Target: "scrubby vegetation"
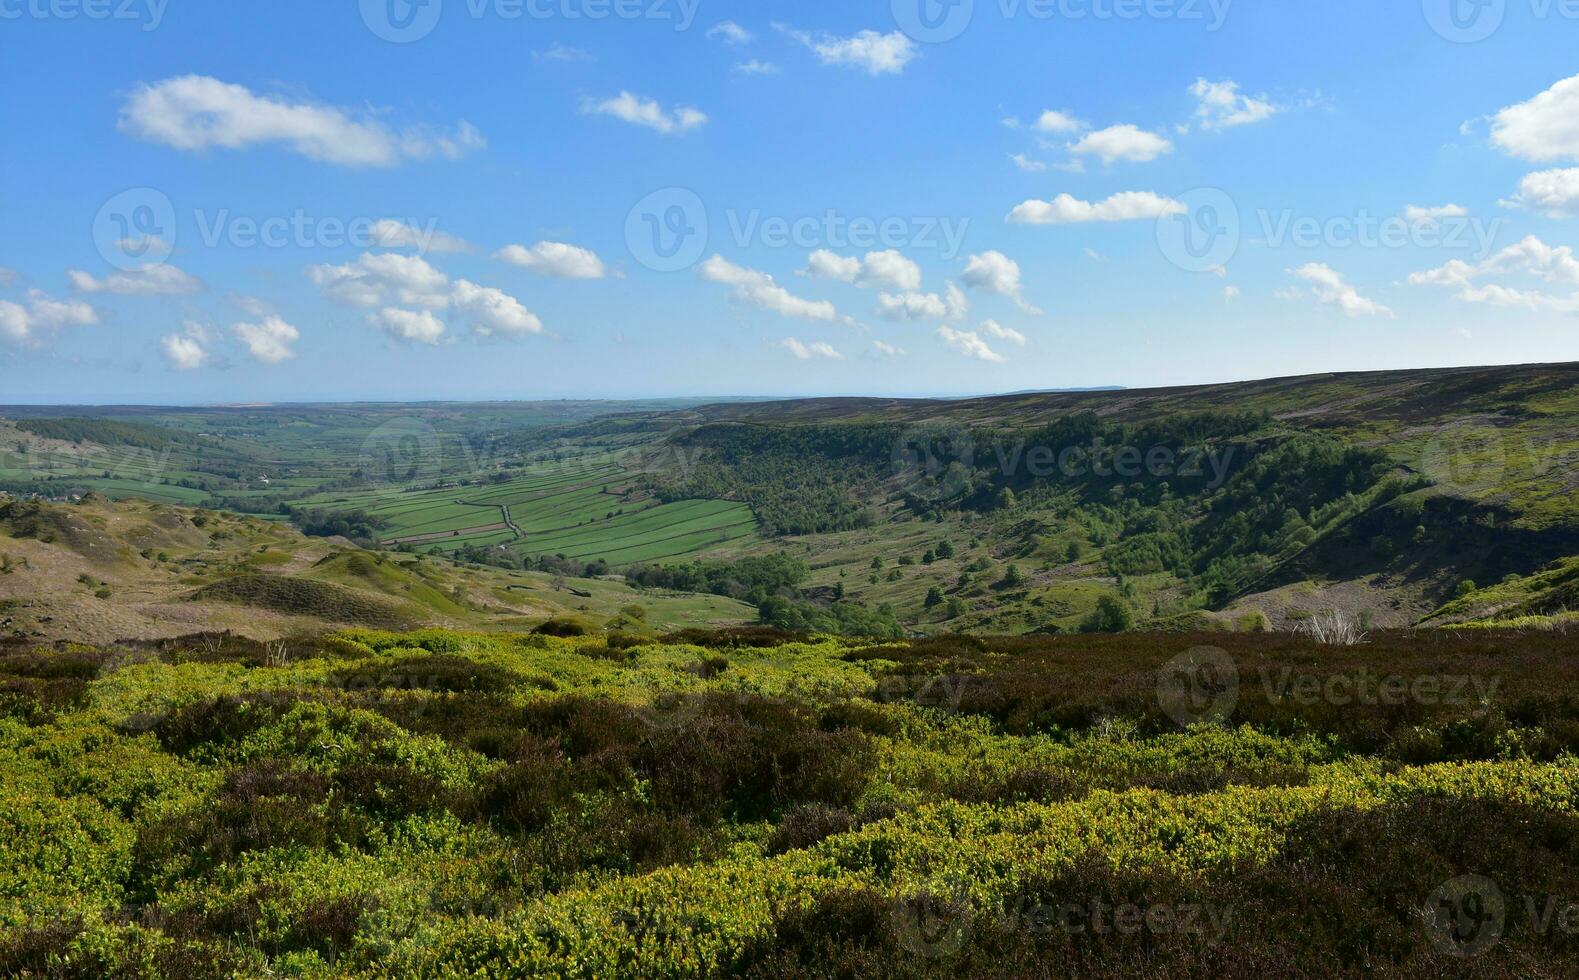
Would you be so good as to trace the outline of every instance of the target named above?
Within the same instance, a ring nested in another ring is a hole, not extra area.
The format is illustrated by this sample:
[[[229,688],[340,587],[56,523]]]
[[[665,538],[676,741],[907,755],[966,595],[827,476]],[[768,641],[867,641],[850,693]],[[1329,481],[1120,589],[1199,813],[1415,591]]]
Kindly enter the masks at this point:
[[[1579,690],[1573,642],[1556,633],[1372,633],[1364,647],[1327,647],[1291,635],[1149,635],[869,642],[754,629],[670,636],[346,632],[265,644],[223,634],[102,647],[10,645],[0,660],[0,974],[28,976],[409,976],[858,977],[1567,975],[1579,968],[1569,909],[1579,898]]]

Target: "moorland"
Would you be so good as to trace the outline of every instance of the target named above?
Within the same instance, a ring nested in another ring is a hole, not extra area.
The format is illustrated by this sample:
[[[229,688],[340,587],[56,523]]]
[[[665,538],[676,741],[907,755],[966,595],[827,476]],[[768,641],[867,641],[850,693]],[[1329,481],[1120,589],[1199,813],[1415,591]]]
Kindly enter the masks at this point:
[[[1579,367],[1562,365],[1310,377],[1185,389],[1024,394],[984,399],[0,409],[0,974],[41,977],[1027,977],[1564,977],[1579,969],[1579,645],[1579,508],[1574,499]]]

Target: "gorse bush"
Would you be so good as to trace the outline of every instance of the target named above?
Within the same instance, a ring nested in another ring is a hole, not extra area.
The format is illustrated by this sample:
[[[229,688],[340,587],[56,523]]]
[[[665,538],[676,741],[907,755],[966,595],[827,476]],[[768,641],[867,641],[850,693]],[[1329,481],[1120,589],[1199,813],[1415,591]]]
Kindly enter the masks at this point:
[[[287,642],[288,657],[262,657],[262,644],[221,635],[111,647],[10,647],[0,660],[0,974],[23,976],[853,976],[902,977],[1383,975],[1564,975],[1579,968],[1573,937],[1524,913],[1579,901],[1579,700],[1568,637],[1549,633],[1373,634],[1363,647],[1326,647],[1302,637],[1253,634],[839,640],[760,628],[665,637],[353,632]],[[1193,728],[1158,686],[1181,654],[1205,641],[1227,665],[1201,697],[1236,694],[1228,709]],[[1505,915],[1494,938],[1466,959],[1475,919],[1436,928],[1447,885],[1469,877]],[[1345,697],[1368,677],[1397,681],[1407,698]]]

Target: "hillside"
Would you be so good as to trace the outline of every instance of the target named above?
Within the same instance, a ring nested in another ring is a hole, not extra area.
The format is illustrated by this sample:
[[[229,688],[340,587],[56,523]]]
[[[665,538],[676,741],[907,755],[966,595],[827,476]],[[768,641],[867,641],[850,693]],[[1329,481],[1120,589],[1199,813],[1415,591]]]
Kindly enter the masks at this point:
[[[528,630],[551,618],[569,618],[595,629],[616,618],[634,630],[732,625],[754,619],[754,609],[726,598],[631,588],[617,581],[569,580],[544,574],[511,572],[427,556],[366,551],[342,539],[307,538],[289,527],[249,517],[133,501],[112,502],[92,495],[79,504],[49,504],[0,498],[0,638],[107,643],[122,639],[153,639],[230,631],[260,640],[355,625],[406,629],[427,626]],[[645,620],[631,623],[621,611],[640,605]]]
[[[705,407],[665,417],[690,467],[655,479],[660,492],[748,500],[776,540],[771,546],[804,553],[814,567],[813,583],[871,605],[890,604],[915,628],[1002,632],[1081,629],[1104,596],[1124,604],[1137,624],[1291,628],[1323,612],[1341,611],[1372,625],[1408,625],[1425,620],[1465,588],[1540,574],[1548,564],[1578,553],[1579,365],[1553,365],[1327,375],[1173,389],[1033,394],[962,400],[827,399]]]
[[[1538,928],[1525,909],[1565,909],[1579,891],[1579,733],[1573,638],[1529,633],[1383,633],[1352,649],[1281,636],[1004,637],[878,644],[754,631],[614,642],[604,637],[356,630],[283,645],[223,639],[0,649],[0,814],[0,973],[7,976],[306,977],[999,978],[1036,977],[1557,977],[1579,972],[1579,952],[1567,930]],[[1413,695],[1399,702],[1306,697],[1308,691],[1372,691],[1383,680]],[[1193,689],[1198,663],[1213,664],[1211,689]]]
[[[1372,627],[1476,620],[1437,611],[1475,591],[1527,580],[1538,592],[1551,564],[1579,555],[1579,365],[1534,365],[1309,376],[1167,389],[1035,393],[953,400],[846,398],[771,402],[559,403],[251,407],[227,409],[73,409],[13,411],[0,428],[0,488],[62,500],[87,492],[245,513],[319,534],[351,536],[364,546],[455,558],[512,573],[591,577],[675,568],[736,600],[785,599],[768,617],[789,628],[846,628],[875,621],[921,634],[1058,632],[1125,627],[1286,630],[1333,611]],[[806,573],[775,594],[721,568],[767,558],[805,563]],[[455,616],[440,603],[424,602],[414,616]]]

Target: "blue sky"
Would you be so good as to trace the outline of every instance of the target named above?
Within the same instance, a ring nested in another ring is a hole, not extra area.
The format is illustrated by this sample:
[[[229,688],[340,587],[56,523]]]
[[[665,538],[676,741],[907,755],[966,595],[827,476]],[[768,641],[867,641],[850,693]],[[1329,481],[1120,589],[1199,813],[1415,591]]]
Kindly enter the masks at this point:
[[[1343,370],[1579,359],[1579,264],[1570,250],[1579,206],[1579,13],[1556,0],[1335,0],[1313,5],[1244,0],[958,0],[923,20],[921,1],[457,0],[220,4],[181,0],[0,0],[0,209],[0,402],[191,402],[835,394],[954,394],[1097,385],[1149,386]]]

